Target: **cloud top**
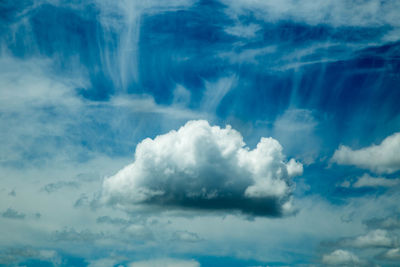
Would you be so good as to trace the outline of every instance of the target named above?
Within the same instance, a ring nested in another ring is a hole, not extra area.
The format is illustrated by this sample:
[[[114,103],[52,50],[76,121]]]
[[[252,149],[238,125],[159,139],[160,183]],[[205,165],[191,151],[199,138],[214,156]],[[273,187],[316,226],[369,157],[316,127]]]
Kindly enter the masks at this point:
[[[282,147],[277,140],[270,138],[262,138],[255,149],[251,150],[246,146],[240,133],[233,129],[229,125],[224,128],[217,126],[210,126],[208,122],[203,120],[188,122],[177,131],[173,130],[166,134],[158,136],[154,139],[147,138],[137,145],[134,162],[125,167],[116,174],[104,181],[103,188],[102,200],[111,204],[117,204],[123,207],[140,204],[149,204],[167,207],[214,210],[238,210],[248,214],[270,216],[279,216],[291,209],[291,200],[290,196],[293,188],[291,178],[302,173],[302,165],[293,159],[287,163],[282,152]]]

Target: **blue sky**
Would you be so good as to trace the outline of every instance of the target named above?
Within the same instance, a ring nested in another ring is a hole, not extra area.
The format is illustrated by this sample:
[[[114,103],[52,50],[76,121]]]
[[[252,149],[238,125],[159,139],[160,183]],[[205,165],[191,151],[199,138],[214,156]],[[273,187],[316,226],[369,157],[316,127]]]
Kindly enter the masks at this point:
[[[285,0],[178,0],[118,1],[6,0],[0,2],[0,240],[0,266],[343,266],[397,266],[400,261],[400,86],[400,5],[399,1]]]

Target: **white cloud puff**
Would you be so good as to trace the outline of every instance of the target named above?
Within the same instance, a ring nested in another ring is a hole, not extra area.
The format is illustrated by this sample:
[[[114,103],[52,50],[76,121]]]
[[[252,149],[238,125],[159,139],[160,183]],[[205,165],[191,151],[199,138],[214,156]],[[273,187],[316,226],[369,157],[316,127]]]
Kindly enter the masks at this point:
[[[377,229],[370,232],[365,235],[360,236],[348,242],[348,245],[361,248],[374,247],[391,247],[396,242],[393,239],[386,230],[378,229]]]
[[[206,120],[188,121],[178,132],[174,130],[166,134],[158,136],[154,139],[147,138],[137,145],[134,162],[124,168],[114,175],[105,180],[103,185],[102,200],[110,204],[117,204],[127,207],[132,204],[152,204],[173,207],[214,210],[238,210],[248,214],[278,216],[289,210],[290,206],[290,195],[293,188],[291,178],[302,173],[302,165],[294,160],[286,162],[279,142],[271,138],[262,138],[255,149],[251,150],[246,146],[240,133],[228,126],[224,128],[209,125]]]
[[[343,165],[353,165],[361,168],[368,169],[374,172],[379,173],[392,173],[400,170],[400,133],[396,133],[384,139],[379,145],[372,145],[368,147],[357,150],[353,150],[346,146],[341,145],[335,152],[332,158],[332,161]]]
[[[322,261],[324,264],[345,266],[349,265],[353,266],[360,263],[360,259],[355,255],[351,252],[344,250],[338,249],[329,254],[323,255]]]
[[[357,181],[353,184],[353,187],[357,188],[366,187],[389,187],[396,186],[400,184],[400,179],[390,179],[382,177],[373,177],[368,174],[364,174],[363,176],[359,177]]]

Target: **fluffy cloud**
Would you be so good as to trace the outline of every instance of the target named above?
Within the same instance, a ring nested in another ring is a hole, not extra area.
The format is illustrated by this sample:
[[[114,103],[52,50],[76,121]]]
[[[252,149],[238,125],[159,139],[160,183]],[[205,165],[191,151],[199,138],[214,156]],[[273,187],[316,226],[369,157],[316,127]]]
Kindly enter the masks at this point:
[[[358,179],[353,185],[353,187],[357,188],[366,187],[390,187],[395,186],[400,184],[400,179],[389,179],[382,177],[373,177],[368,174],[365,174],[359,178]]]
[[[302,173],[302,165],[294,160],[286,162],[279,142],[271,138],[262,138],[255,149],[251,150],[246,146],[240,133],[228,126],[224,128],[209,125],[208,121],[190,121],[177,131],[172,131],[166,134],[158,136],[154,139],[147,138],[137,145],[134,162],[121,170],[113,176],[105,180],[103,184],[102,200],[107,203],[120,205],[126,207],[132,204],[149,204],[184,208],[218,210],[239,210],[248,214],[259,215],[278,216],[291,209],[291,200],[290,195],[293,189],[291,177]]]
[[[353,179],[343,181],[343,182],[338,186],[348,188],[352,187],[352,188],[377,187],[391,187],[396,186],[400,184],[400,178],[390,179],[383,177],[374,177],[366,173],[359,177],[358,177],[356,181],[351,180]]]
[[[386,230],[378,229],[377,229],[370,232],[365,235],[360,236],[354,239],[347,242],[348,245],[361,248],[374,247],[392,247],[395,242],[395,241],[389,234]]]
[[[391,249],[386,252],[383,256],[383,258],[390,260],[400,260],[400,248],[393,248],[395,249]]]
[[[333,265],[342,265],[340,266],[346,265],[344,266],[349,265],[353,266],[360,263],[360,259],[357,256],[350,252],[345,250],[338,249],[333,252],[329,254],[323,255],[322,261],[324,264]]]
[[[353,165],[361,168],[368,169],[374,172],[379,173],[392,173],[400,170],[400,133],[396,133],[383,140],[381,144],[377,145],[372,145],[368,147],[357,150],[353,150],[346,146],[341,145],[335,152],[332,158],[332,161],[343,165]]]

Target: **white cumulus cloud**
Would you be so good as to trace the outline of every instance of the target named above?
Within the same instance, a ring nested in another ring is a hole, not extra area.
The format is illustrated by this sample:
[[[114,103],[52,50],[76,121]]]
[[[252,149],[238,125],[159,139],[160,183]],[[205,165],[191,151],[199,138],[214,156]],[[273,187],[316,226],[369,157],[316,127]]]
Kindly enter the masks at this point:
[[[360,263],[360,259],[355,255],[351,252],[344,250],[338,249],[329,254],[323,255],[322,261],[324,264],[345,266],[349,265],[353,266]]]
[[[368,169],[374,172],[379,173],[392,173],[400,170],[400,133],[396,133],[384,139],[379,145],[373,145],[357,150],[353,150],[347,146],[341,145],[335,152],[332,158],[332,161],[343,165],[353,165],[361,168]]]
[[[361,248],[374,247],[392,247],[395,242],[395,241],[389,234],[386,230],[378,229],[377,229],[370,232],[365,235],[360,236],[354,239],[349,241],[348,244],[352,246]]]
[[[103,185],[102,200],[110,204],[117,204],[123,207],[128,207],[133,204],[149,204],[173,207],[214,210],[238,210],[248,214],[278,216],[290,209],[291,194],[293,187],[291,178],[302,173],[302,165],[294,160],[286,161],[282,151],[282,147],[277,140],[270,138],[262,138],[255,149],[251,150],[246,146],[240,133],[228,126],[224,128],[209,125],[206,120],[188,121],[180,130],[174,130],[166,134],[158,136],[154,139],[147,138],[136,146],[135,161],[104,181]]]

